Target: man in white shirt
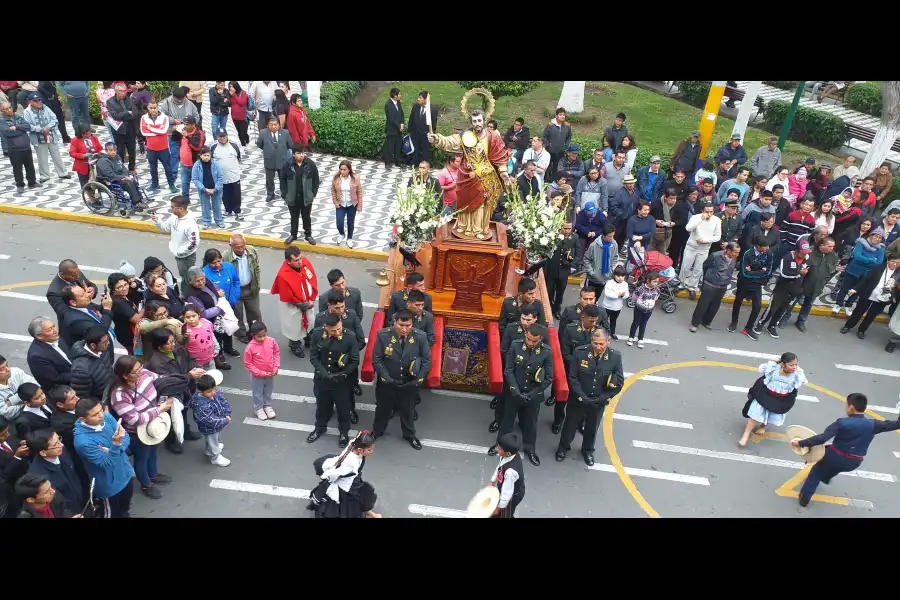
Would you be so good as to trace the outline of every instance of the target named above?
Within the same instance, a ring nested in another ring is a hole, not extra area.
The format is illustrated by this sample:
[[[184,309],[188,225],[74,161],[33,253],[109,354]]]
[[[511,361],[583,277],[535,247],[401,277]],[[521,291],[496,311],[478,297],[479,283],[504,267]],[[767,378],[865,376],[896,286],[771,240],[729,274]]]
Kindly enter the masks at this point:
[[[216,132],[218,143],[212,147],[212,157],[222,170],[224,182],[222,196],[222,200],[225,210],[225,216],[235,216],[237,221],[241,221],[245,218],[241,214],[241,151],[237,144],[228,141],[227,131],[223,128]]]
[[[532,138],[531,147],[524,152],[521,163],[523,165],[529,161],[533,161],[537,167],[536,176],[538,180],[539,189],[543,189],[544,175],[550,164],[551,160],[550,153],[546,151],[543,146],[543,140],[536,136]]]
[[[169,249],[174,256],[182,282],[190,281],[187,275],[188,268],[196,265],[198,244],[200,239],[199,228],[195,220],[188,210],[188,201],[182,196],[172,196],[171,201],[171,216],[160,222],[158,214],[151,215],[151,219],[160,231],[164,233],[170,233]]]
[[[689,234],[689,238],[685,247],[680,274],[680,280],[683,286],[692,296],[699,292],[699,282],[703,272],[703,264],[709,254],[712,244],[721,240],[721,220],[713,214],[715,210],[712,203],[704,202],[701,207],[701,212],[691,217],[686,225],[685,229]]]
[[[23,409],[22,402],[16,393],[21,385],[25,383],[30,383],[37,384],[34,378],[29,375],[21,369],[16,367],[10,367],[6,359],[0,355],[0,415],[11,422],[18,418]]]
[[[277,89],[275,81],[256,81],[250,86],[248,94],[256,106],[258,113],[258,127],[260,132],[265,129],[269,118],[273,113],[273,105],[274,91]]]

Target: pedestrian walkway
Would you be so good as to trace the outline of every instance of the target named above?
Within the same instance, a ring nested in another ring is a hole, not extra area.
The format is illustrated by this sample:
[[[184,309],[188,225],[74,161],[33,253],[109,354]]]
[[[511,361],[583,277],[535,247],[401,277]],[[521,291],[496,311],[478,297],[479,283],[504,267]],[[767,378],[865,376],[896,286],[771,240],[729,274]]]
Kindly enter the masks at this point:
[[[352,158],[353,170],[360,175],[364,191],[364,212],[357,216],[354,235],[355,250],[387,251],[392,226],[388,219],[397,184],[409,175],[400,169],[387,170],[381,161]],[[232,218],[225,218],[225,229],[230,232],[259,235],[282,240],[289,234],[290,216],[284,203],[279,197],[272,203],[266,203],[265,175],[262,163],[262,152],[256,148],[257,128],[254,123],[250,128],[251,143],[242,159],[242,212],[246,220],[239,222]],[[0,203],[25,207],[50,209],[79,214],[91,214],[83,201],[77,178],[61,181],[55,175],[39,189],[27,191],[17,197],[12,170],[8,161],[3,159],[0,163]],[[319,168],[320,186],[311,211],[313,237],[321,244],[334,245],[336,234],[335,211],[331,198],[331,181],[343,157],[312,152],[308,154]],[[208,145],[215,143],[210,121],[209,99],[208,92],[203,99],[202,121]],[[147,158],[138,156],[136,168],[141,186],[148,187],[150,181]],[[153,198],[152,209],[167,211],[170,194],[162,189]],[[103,144],[109,139],[106,126],[94,126],[94,132]],[[67,173],[71,171],[72,161],[66,146],[61,151]],[[230,118],[227,127],[230,142],[240,142]],[[192,190],[192,205],[199,218],[196,190]],[[149,216],[134,214],[130,220],[149,221]],[[72,124],[66,121],[69,134],[75,136]],[[300,93],[298,82],[293,81],[294,91]],[[250,82],[239,81],[246,91]],[[214,86],[215,81],[207,81],[207,88]],[[159,176],[165,182],[161,166]]]

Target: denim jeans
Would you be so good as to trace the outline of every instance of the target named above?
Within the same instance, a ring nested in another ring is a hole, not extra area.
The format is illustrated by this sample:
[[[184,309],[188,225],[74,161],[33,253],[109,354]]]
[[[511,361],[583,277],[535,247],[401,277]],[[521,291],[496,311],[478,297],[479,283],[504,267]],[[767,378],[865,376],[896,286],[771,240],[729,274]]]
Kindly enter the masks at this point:
[[[180,163],[179,159],[180,141],[173,141],[170,137],[169,142],[170,164],[171,173],[173,173],[173,177],[177,179],[177,177],[180,172]]]
[[[179,163],[179,167],[181,172],[181,187],[182,195],[186,200],[190,200],[190,195],[192,172],[192,167],[187,167]]]
[[[219,129],[227,129],[228,114],[219,116],[217,115],[211,115],[211,129],[210,136],[216,136]]]
[[[224,222],[222,214],[222,193],[218,192],[210,196],[204,192],[199,194],[199,200],[201,208],[201,221],[202,225],[206,226],[210,225],[210,208],[212,208],[212,215],[216,224],[223,228]]]
[[[780,320],[780,324],[785,324],[790,321],[794,308],[798,303],[803,302],[797,318],[797,323],[804,324],[807,320],[812,308],[815,296],[809,295],[801,295],[794,298],[794,299]]]
[[[90,126],[89,107],[89,101],[87,97],[82,98],[67,98],[67,102],[69,109],[71,121],[74,129],[79,123]]]
[[[157,467],[157,445],[149,446],[142,443],[136,434],[130,435],[130,448],[133,454],[135,475],[144,489],[151,485],[151,479],[157,476],[158,472]]]
[[[174,185],[175,177],[171,170],[170,152],[167,150],[157,151],[147,150],[147,157],[149,168],[152,188],[157,188],[159,184],[158,173],[158,163],[162,163],[163,168],[167,182],[170,186]]]
[[[346,207],[340,206],[336,208],[336,226],[339,234],[344,235],[344,222],[346,216],[347,232],[347,238],[352,240],[354,230],[355,218],[357,210],[356,206],[352,206]]]

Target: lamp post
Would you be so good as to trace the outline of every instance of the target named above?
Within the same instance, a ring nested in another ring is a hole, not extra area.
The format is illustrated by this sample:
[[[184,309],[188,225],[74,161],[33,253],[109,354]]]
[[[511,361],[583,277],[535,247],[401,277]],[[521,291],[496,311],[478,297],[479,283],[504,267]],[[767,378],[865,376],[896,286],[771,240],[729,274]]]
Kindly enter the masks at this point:
[[[805,87],[805,81],[800,81],[797,86],[793,100],[786,117],[779,140],[778,145],[779,150],[783,151],[786,141],[789,132]]]
[[[707,101],[704,109],[702,118],[699,126],[701,147],[700,158],[701,160],[705,159],[711,140],[714,130],[722,99],[724,94],[727,81],[712,81]]]

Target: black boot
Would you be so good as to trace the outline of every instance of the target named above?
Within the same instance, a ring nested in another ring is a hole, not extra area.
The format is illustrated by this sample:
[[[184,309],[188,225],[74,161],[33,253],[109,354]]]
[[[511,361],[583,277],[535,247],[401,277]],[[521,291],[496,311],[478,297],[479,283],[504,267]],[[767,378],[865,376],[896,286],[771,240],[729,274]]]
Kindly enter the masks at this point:
[[[885,347],[885,351],[892,354],[895,348],[895,344],[889,341]]]
[[[215,357],[215,365],[217,369],[222,370],[231,370],[232,367],[226,361],[223,354],[221,353]]]
[[[192,430],[189,424],[185,421],[184,428],[185,426],[184,435],[184,440],[195,441],[201,439],[203,436],[197,431]]]

